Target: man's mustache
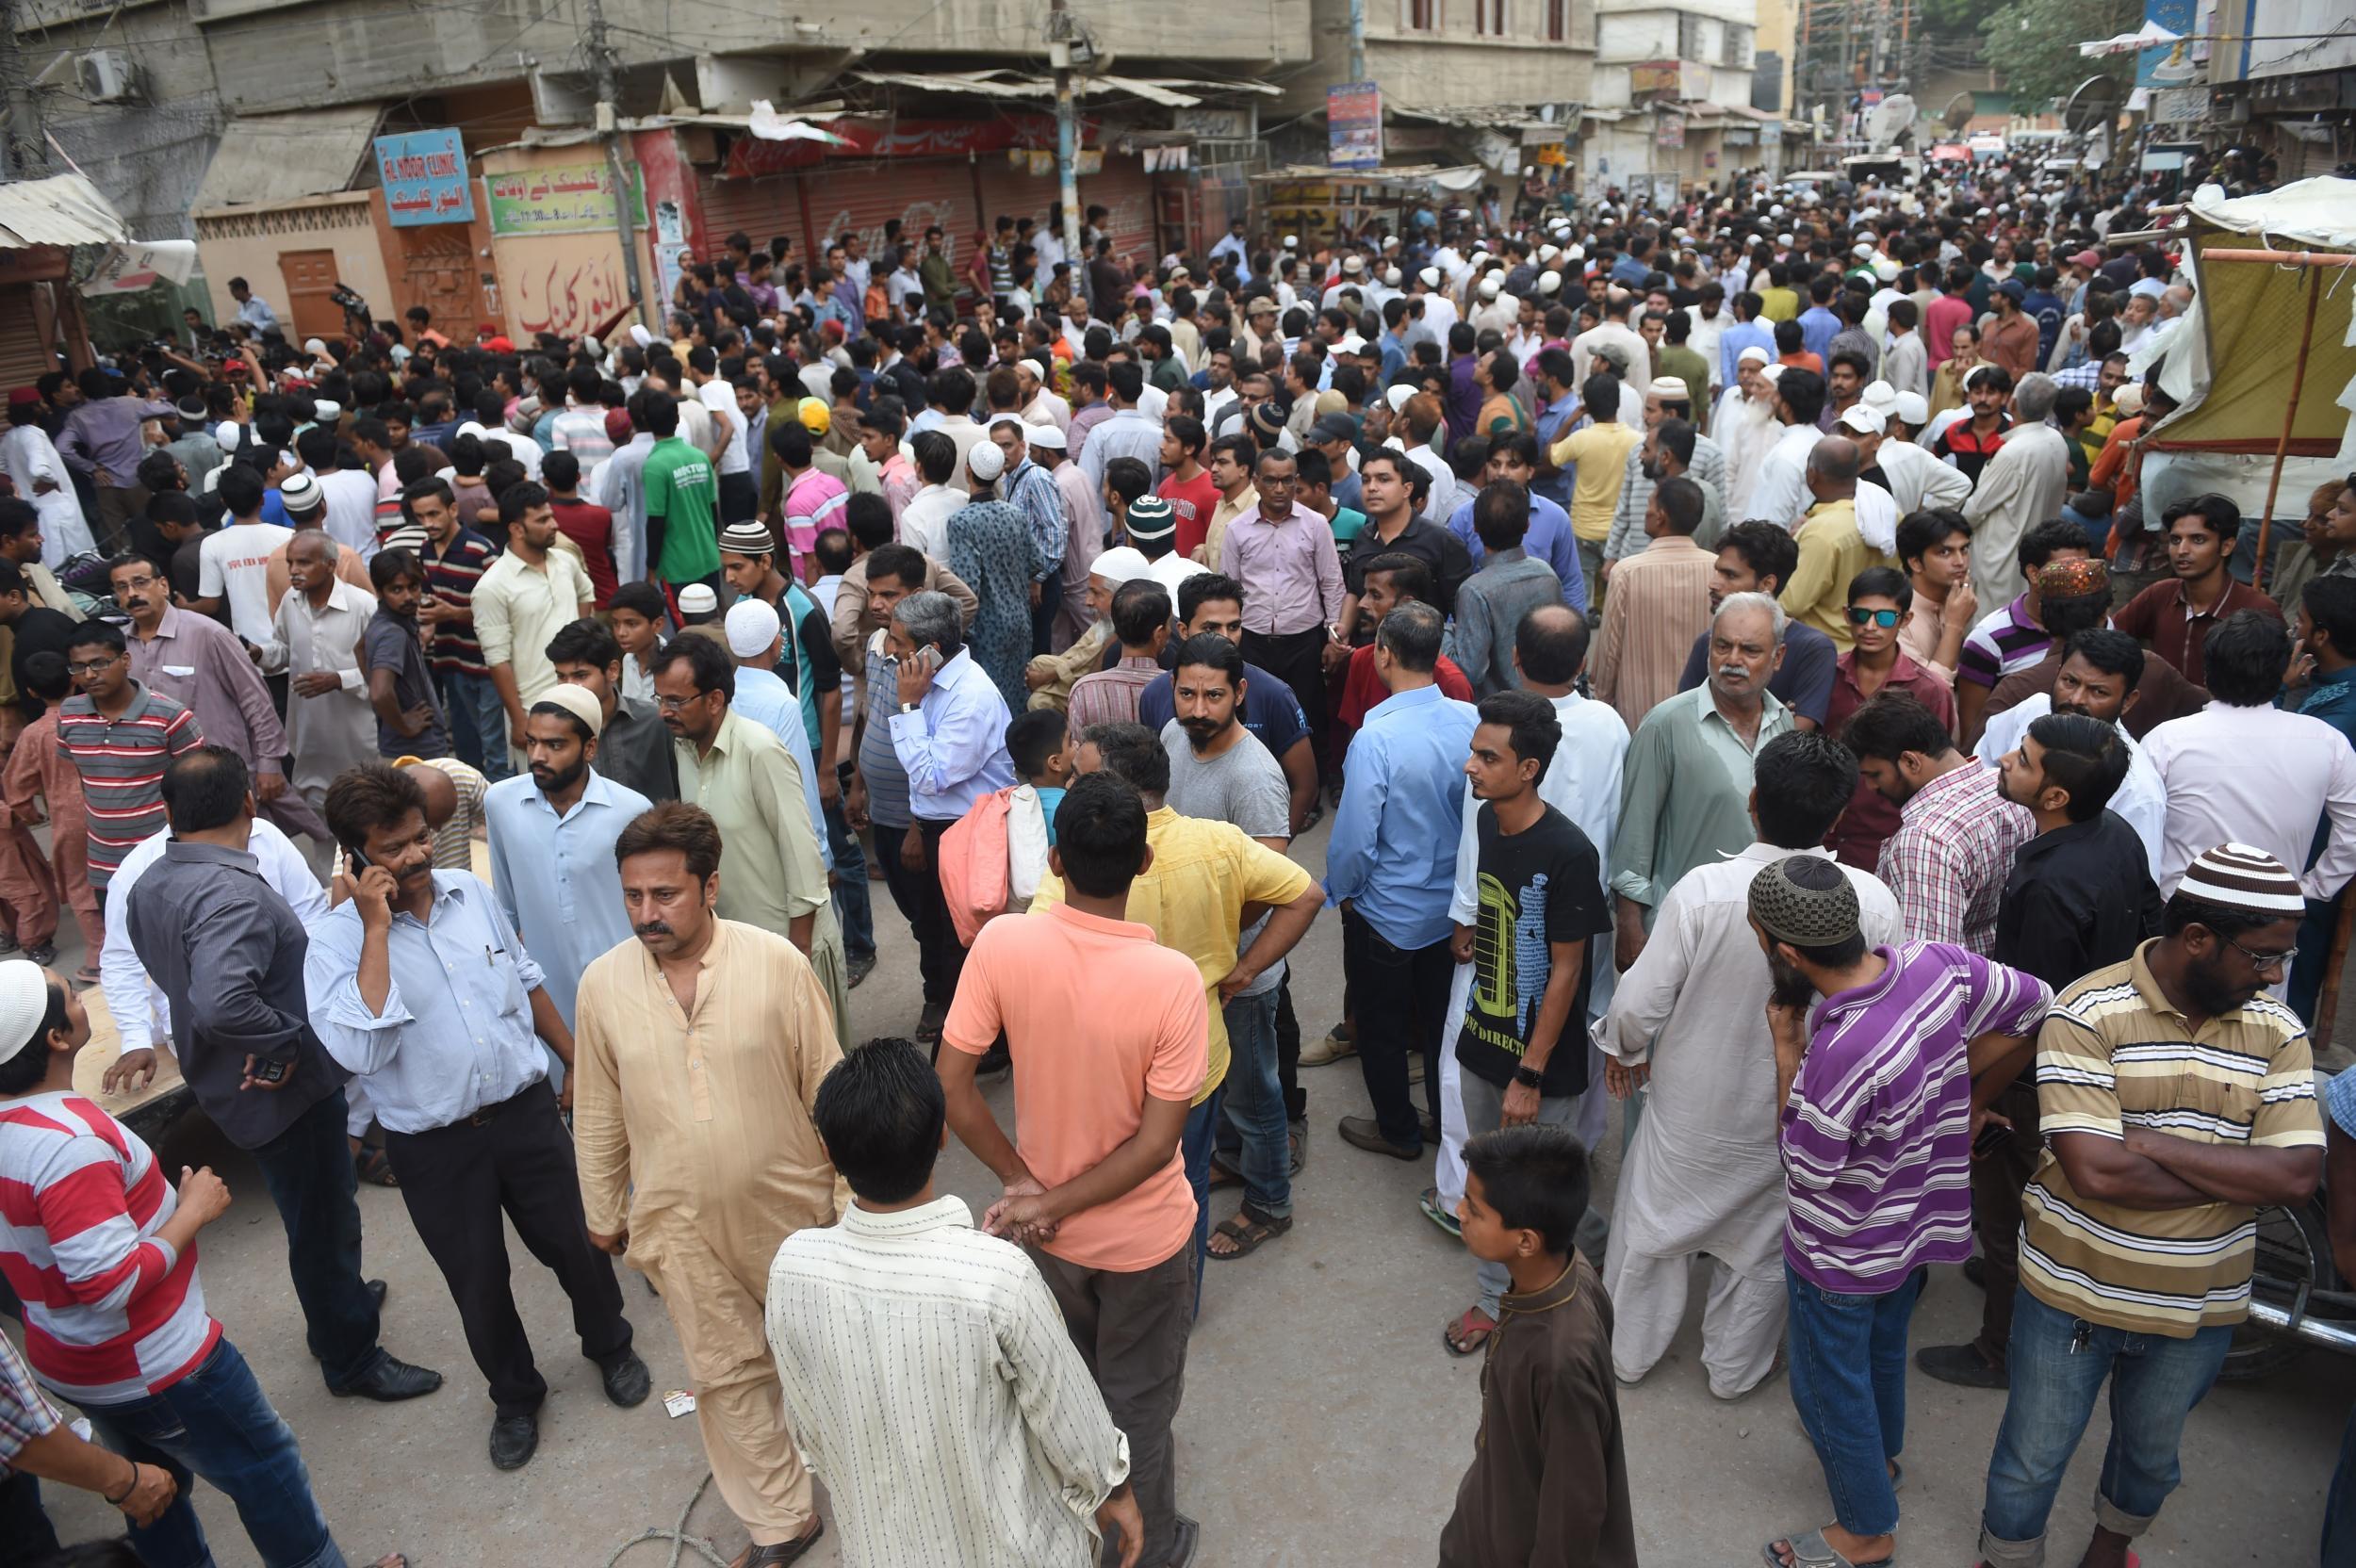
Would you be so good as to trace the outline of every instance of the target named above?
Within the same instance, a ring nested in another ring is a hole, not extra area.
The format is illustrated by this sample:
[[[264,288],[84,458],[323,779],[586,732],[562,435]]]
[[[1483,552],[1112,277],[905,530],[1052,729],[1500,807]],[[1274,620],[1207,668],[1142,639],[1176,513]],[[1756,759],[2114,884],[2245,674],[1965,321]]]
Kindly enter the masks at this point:
[[[654,935],[675,935],[673,929],[666,922],[656,921],[634,925],[633,930],[636,935],[642,938]]]

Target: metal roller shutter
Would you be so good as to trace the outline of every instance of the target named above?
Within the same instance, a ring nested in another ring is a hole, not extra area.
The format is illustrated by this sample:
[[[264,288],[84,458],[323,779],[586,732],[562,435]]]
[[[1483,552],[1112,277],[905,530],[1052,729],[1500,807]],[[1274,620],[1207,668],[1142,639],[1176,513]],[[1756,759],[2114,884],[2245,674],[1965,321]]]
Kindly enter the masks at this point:
[[[753,178],[721,178],[706,171],[697,177],[703,232],[708,237],[704,248],[715,253],[722,249],[725,237],[740,230],[751,237],[756,246],[764,246],[773,236],[783,235],[794,238],[797,253],[807,255],[809,248],[800,211],[796,175],[785,174]]]
[[[33,294],[38,284],[0,284],[0,390],[32,385],[42,375],[58,368],[55,355],[42,340]]]
[[[1083,215],[1092,204],[1107,207],[1106,232],[1113,237],[1115,254],[1134,261],[1155,253],[1153,176],[1147,173],[1137,155],[1107,155],[1103,172],[1078,180],[1078,196]],[[999,214],[1017,217],[1028,214],[1043,223],[1058,221],[1058,184],[1052,174],[1038,177],[1016,166],[1005,154],[984,155],[980,168],[986,220],[993,222]]]
[[[883,261],[884,224],[892,218],[901,220],[903,239],[921,253],[924,229],[936,223],[944,230],[945,250],[954,267],[961,267],[971,256],[971,239],[977,227],[972,167],[962,158],[828,163],[803,175],[813,255],[825,240],[848,230],[863,235],[871,260]]]

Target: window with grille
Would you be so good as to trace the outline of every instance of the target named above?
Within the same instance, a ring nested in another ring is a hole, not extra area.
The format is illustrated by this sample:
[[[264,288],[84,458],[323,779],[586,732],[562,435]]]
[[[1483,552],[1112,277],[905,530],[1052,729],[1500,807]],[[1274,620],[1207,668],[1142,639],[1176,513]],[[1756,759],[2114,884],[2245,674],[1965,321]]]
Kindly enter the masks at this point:
[[[1415,31],[1431,31],[1436,26],[1439,0],[1401,0],[1401,27]]]

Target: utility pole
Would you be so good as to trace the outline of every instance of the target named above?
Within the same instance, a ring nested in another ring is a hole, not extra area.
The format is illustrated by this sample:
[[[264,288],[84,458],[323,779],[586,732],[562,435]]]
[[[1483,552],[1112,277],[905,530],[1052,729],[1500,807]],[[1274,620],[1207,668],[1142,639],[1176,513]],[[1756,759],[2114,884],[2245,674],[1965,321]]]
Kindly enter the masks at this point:
[[[600,0],[585,0],[588,41],[596,95],[593,124],[604,148],[614,202],[616,229],[620,243],[626,288],[643,324],[655,331],[660,320],[649,309],[639,261],[630,205],[631,188],[621,148],[618,127],[618,85]]]
[[[1366,0],[1350,0],[1348,18],[1348,80],[1352,83],[1365,82],[1366,77],[1365,43],[1366,36]]]
[[[45,133],[38,90],[29,82],[17,41],[17,8],[15,0],[0,0],[0,106],[7,112],[7,126],[0,138],[0,179],[15,180],[40,178],[50,172]]]
[[[1087,293],[1088,259],[1082,253],[1076,172],[1079,138],[1072,82],[1072,40],[1075,33],[1064,0],[1051,0],[1048,37],[1054,82],[1056,131],[1056,153],[1061,237],[1072,272],[1073,286]]]

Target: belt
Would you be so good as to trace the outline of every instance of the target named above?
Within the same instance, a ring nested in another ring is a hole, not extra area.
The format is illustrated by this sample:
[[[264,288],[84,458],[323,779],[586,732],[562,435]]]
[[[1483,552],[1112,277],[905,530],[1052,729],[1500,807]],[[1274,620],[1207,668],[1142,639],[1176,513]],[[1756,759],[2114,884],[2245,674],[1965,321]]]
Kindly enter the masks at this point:
[[[516,1106],[523,1099],[545,1086],[547,1080],[543,1078],[534,1081],[505,1101],[482,1107],[469,1115],[459,1119],[449,1125],[480,1127],[487,1125],[507,1109]]]

